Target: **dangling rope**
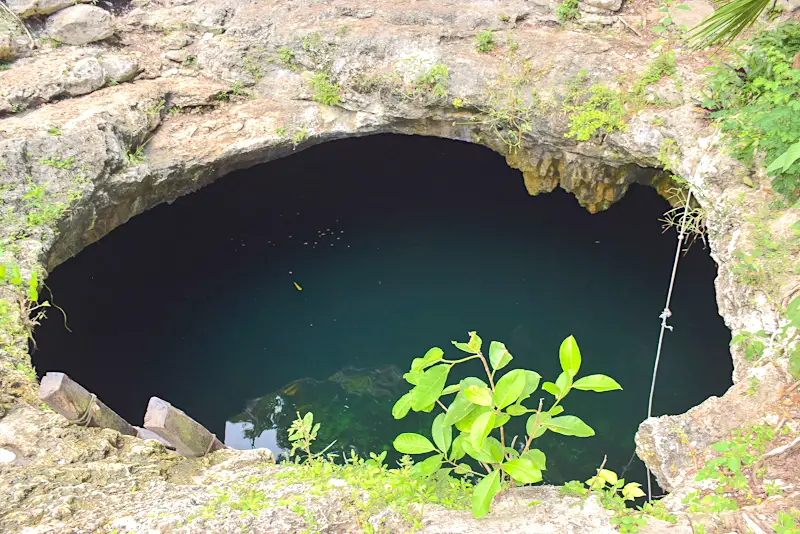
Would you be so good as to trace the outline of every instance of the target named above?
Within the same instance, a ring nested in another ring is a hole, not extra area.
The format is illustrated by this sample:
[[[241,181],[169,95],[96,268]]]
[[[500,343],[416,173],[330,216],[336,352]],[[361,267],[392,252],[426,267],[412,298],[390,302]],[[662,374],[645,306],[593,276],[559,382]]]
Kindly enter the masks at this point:
[[[673,291],[682,245],[685,235],[685,229],[692,193],[690,188],[687,197],[685,207],[680,228],[672,272],[669,287],[667,294],[665,307],[660,316],[661,320],[661,327],[656,356],[654,365],[648,405],[648,418],[652,417],[652,409],[655,385],[665,331],[668,329],[672,331],[673,327],[667,324],[667,320],[672,314],[669,308]],[[647,469],[647,478],[648,500],[652,500],[651,473],[649,467]]]

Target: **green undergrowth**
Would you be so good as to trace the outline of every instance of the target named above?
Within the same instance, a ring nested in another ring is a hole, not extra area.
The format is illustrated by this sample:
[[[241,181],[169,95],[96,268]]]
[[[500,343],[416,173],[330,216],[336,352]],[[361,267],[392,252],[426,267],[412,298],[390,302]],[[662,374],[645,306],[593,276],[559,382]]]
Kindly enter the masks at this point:
[[[657,106],[668,106],[672,103],[658,100],[650,103],[646,102],[647,88],[665,77],[671,77],[675,79],[677,75],[676,62],[674,51],[667,51],[656,57],[647,67],[644,73],[630,86],[622,85],[619,89],[614,89],[603,83],[588,84],[588,70],[581,70],[568,84],[563,103],[563,110],[567,115],[569,123],[569,130],[566,136],[581,141],[589,140],[594,137],[607,135],[615,131],[625,130],[628,117],[634,114],[649,104]]]
[[[783,489],[772,481],[764,480],[766,472],[760,461],[767,449],[767,445],[772,443],[776,438],[791,435],[790,427],[785,425],[777,432],[768,424],[760,424],[736,430],[730,439],[712,444],[713,458],[696,459],[701,466],[695,478],[696,481],[712,480],[716,483],[712,489],[695,491],[687,495],[683,502],[687,505],[690,512],[717,513],[759,503],[769,496],[783,494]]]
[[[334,82],[330,73],[326,71],[315,73],[309,84],[313,92],[312,100],[330,106],[338,105],[341,101],[341,88],[339,84]]]
[[[730,154],[747,165],[766,164],[768,175],[772,177],[772,189],[791,205],[800,200],[800,69],[792,68],[794,56],[800,51],[800,23],[791,21],[780,24],[772,29],[758,33],[746,42],[735,46],[732,57],[711,68],[703,107],[707,109],[724,134]]]
[[[549,105],[541,99],[536,90],[535,84],[549,69],[536,70],[529,60],[525,60],[513,53],[507,61],[502,63],[496,78],[488,86],[485,104],[471,103],[457,98],[452,101],[455,109],[468,108],[476,113],[460,124],[479,125],[489,129],[493,135],[504,142],[509,152],[514,152],[521,144],[524,135],[531,133],[532,129],[531,122],[536,114],[545,112]],[[480,143],[480,136],[475,140]]]
[[[29,239],[41,239],[44,232],[57,232],[57,224],[81,198],[89,182],[85,170],[75,156],[57,152],[39,159],[41,177],[55,172],[60,175],[60,180],[69,184],[65,191],[54,192],[50,181],[35,181],[29,176],[22,182],[5,181],[0,187],[0,225],[3,231],[0,241],[0,288],[4,289],[5,296],[0,299],[0,348],[17,360],[15,369],[30,377],[34,376],[33,369],[29,367],[25,340],[32,340],[33,329],[41,322],[49,308],[56,307],[50,300],[41,298],[44,274],[40,267],[26,268],[21,260],[21,243]],[[0,178],[7,169],[6,165],[0,160]],[[7,201],[2,198],[17,199]],[[53,135],[51,127],[49,133]]]
[[[379,455],[372,454],[370,459],[361,458],[354,454],[345,460],[344,465],[325,460],[318,460],[304,463],[276,476],[280,484],[305,484],[311,487],[308,493],[315,496],[325,496],[335,491],[345,508],[354,513],[363,532],[369,533],[386,531],[379,525],[375,526],[368,520],[388,509],[396,513],[411,530],[419,530],[425,506],[433,504],[451,509],[469,509],[471,485],[467,482],[449,477],[421,478],[412,473],[413,463],[406,457],[397,468],[390,468],[383,462],[386,452]],[[333,478],[337,485],[330,483]]]
[[[564,22],[568,22],[576,20],[581,16],[578,0],[565,0],[559,4],[556,11],[556,15],[559,21]]]
[[[756,332],[740,331],[732,338],[731,345],[735,347],[740,347],[743,352],[745,359],[756,365],[766,364],[773,359],[783,357],[787,359],[789,372],[795,380],[800,380],[800,297],[795,297],[789,304],[776,329],[771,332],[760,330]]]

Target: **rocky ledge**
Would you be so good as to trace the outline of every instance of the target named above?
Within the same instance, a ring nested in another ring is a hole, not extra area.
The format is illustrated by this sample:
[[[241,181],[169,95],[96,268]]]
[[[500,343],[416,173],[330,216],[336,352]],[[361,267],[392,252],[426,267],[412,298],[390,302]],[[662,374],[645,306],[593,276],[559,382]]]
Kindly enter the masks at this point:
[[[279,158],[327,140],[385,132],[439,136],[487,145],[521,171],[530,194],[563,187],[591,212],[606,209],[634,182],[652,184],[664,193],[675,184],[659,170],[665,167],[690,185],[706,217],[708,245],[719,269],[716,287],[720,313],[732,331],[776,330],[782,309],[799,288],[790,268],[777,273],[770,288],[746,283],[735,272],[735,253],[753,242],[758,224],[782,232],[798,215],[797,210],[762,211],[773,197],[764,173],[752,173],[723,154],[718,133],[695,106],[709,57],[676,49],[676,73],[639,87],[640,106],[624,117],[624,126],[580,142],[570,132],[570,97],[598,83],[614,91],[634,85],[661,53],[640,27],[658,17],[640,6],[599,0],[580,2],[584,17],[565,27],[555,17],[556,4],[549,0],[416,2],[280,0],[140,0],[94,5],[48,0],[10,0],[0,15],[0,61],[8,61],[0,72],[0,195],[2,261],[18,266],[24,279],[46,272],[142,211],[191,192],[236,169]],[[0,287],[0,447],[6,451],[0,464],[0,529],[9,532],[298,532],[305,528],[289,508],[272,507],[255,514],[222,507],[207,515],[220,489],[245,480],[277,500],[288,491],[275,483],[273,475],[284,468],[271,466],[263,452],[222,451],[200,460],[177,459],[158,445],[103,430],[77,427],[40,408],[26,340],[38,316],[14,285]],[[638,452],[671,495],[666,501],[673,511],[686,511],[682,498],[702,485],[693,480],[709,446],[745,426],[764,421],[798,435],[800,416],[784,358],[767,358],[768,365],[753,365],[734,347],[734,388],[684,414],[647,419],[637,435]],[[531,532],[600,532],[611,531],[608,516],[592,498],[580,506],[547,487],[507,493],[486,521],[433,506],[423,512],[425,532]],[[729,512],[714,519],[720,528],[736,529],[774,519],[775,512],[797,506],[800,472],[797,447],[764,463],[764,468],[783,483],[784,492],[752,508]],[[335,492],[314,501],[328,532],[356,532],[362,525],[342,507]],[[691,515],[683,515],[671,532],[692,532]],[[749,390],[753,376],[761,383],[755,395]],[[654,520],[646,531],[668,528]]]

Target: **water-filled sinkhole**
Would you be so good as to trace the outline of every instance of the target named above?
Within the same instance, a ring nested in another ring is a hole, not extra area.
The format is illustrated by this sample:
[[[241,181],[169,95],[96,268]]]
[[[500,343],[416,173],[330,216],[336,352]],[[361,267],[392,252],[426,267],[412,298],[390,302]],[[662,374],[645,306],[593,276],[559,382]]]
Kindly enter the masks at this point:
[[[530,198],[519,172],[507,167],[502,157],[482,147],[434,138],[385,135],[332,142],[222,178],[210,187],[138,216],[54,270],[48,280],[56,302],[68,312],[69,333],[55,313],[37,331],[33,360],[39,373],[65,371],[130,422],[140,426],[150,395],[169,400],[235,447],[286,447],[286,430],[296,412],[312,411],[322,425],[319,446],[338,440],[334,449],[381,452],[402,431],[429,433],[430,414],[394,421],[391,406],[410,386],[401,379],[413,359],[437,345],[454,358],[458,353],[449,340],[466,340],[468,330],[477,330],[484,340],[504,341],[517,364],[554,381],[559,371],[558,346],[567,335],[575,335],[583,355],[582,374],[605,373],[619,381],[625,390],[603,393],[573,391],[563,403],[567,414],[576,414],[595,429],[596,437],[583,439],[546,433],[538,443],[548,454],[548,481],[587,477],[607,453],[609,467],[621,472],[633,453],[633,434],[644,417],[662,310],[676,243],[675,231],[663,232],[659,220],[668,205],[652,188],[637,186],[609,210],[592,216],[564,191]],[[717,312],[713,284],[715,265],[701,244],[695,244],[681,260],[672,307],[674,332],[667,332],[654,405],[656,414],[680,413],[730,386],[729,334]],[[626,475],[644,482],[643,467],[636,461]],[[463,370],[481,377],[481,366],[471,361]],[[542,396],[551,402],[548,394],[537,390],[530,407]]]

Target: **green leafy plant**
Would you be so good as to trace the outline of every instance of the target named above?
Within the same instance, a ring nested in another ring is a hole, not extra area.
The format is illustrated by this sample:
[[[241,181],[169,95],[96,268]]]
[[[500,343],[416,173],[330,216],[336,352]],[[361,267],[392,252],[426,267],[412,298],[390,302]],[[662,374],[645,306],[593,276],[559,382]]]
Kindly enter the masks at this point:
[[[317,439],[317,435],[320,427],[320,423],[313,424],[313,413],[309,412],[302,416],[297,412],[297,417],[292,423],[288,431],[288,439],[291,444],[290,457],[294,457],[296,463],[300,463],[301,458],[294,453],[300,448],[305,454],[305,458],[301,461],[310,462],[322,457],[335,443],[335,441],[331,443],[324,449],[318,453],[311,453],[311,443]]]
[[[409,411],[430,412],[438,406],[442,411],[433,420],[431,431],[433,442],[421,434],[405,433],[398,435],[393,444],[396,450],[404,454],[432,454],[414,466],[413,473],[418,476],[433,476],[439,473],[469,475],[481,479],[474,488],[472,496],[472,510],[475,517],[486,516],[495,496],[508,484],[530,484],[542,481],[542,471],[546,469],[546,456],[541,450],[531,447],[533,440],[549,431],[568,436],[587,437],[594,435],[594,430],[576,416],[563,414],[562,401],[572,389],[600,392],[622,389],[611,377],[598,374],[576,379],[581,363],[581,353],[572,335],[563,341],[559,351],[562,372],[554,382],[546,382],[540,387],[555,398],[550,408],[543,410],[543,397],[535,409],[522,404],[539,388],[541,376],[532,370],[511,369],[499,376],[498,372],[506,368],[513,358],[503,343],[491,341],[487,357],[482,351],[482,341],[476,332],[470,332],[468,342],[453,342],[453,346],[469,355],[455,360],[444,359],[444,350],[437,347],[430,349],[423,357],[413,359],[410,371],[403,376],[414,387],[397,401],[391,412],[396,419],[404,418]],[[446,382],[453,367],[470,361],[481,362],[487,381],[470,376],[448,387]],[[526,437],[518,450],[506,443],[505,426],[513,417],[526,417]],[[468,455],[484,469],[484,474],[461,460]],[[454,394],[454,399],[446,407],[441,399]],[[459,433],[454,437],[454,427]]]
[[[298,69],[295,63],[295,52],[286,46],[282,46],[277,49],[277,55],[279,64],[286,68],[294,70]]]
[[[792,68],[793,58],[800,50],[800,23],[787,22],[756,35],[745,43],[743,51],[737,51],[733,63],[720,63],[709,69],[708,89],[702,106],[709,111],[723,132],[732,155],[749,166],[762,158],[767,164],[772,181],[772,188],[790,203],[796,202],[800,196],[800,161],[798,157],[800,135],[800,69]]]
[[[295,149],[304,141],[308,138],[308,133],[305,126],[299,130],[295,133],[292,139],[293,149]]]
[[[58,126],[54,126],[50,128],[49,127],[48,133],[52,136],[61,136],[62,134],[61,130]]]
[[[775,438],[775,432],[769,425],[763,424],[737,430],[731,439],[714,443],[711,448],[719,455],[706,462],[696,475],[696,481],[709,480],[717,481],[716,488],[710,493],[696,491],[689,494],[683,501],[687,505],[690,512],[714,513],[737,509],[742,505],[756,503],[756,498],[750,485],[750,479],[764,476],[757,473],[752,473],[753,467],[764,453],[766,444]]]
[[[59,169],[69,169],[75,161],[75,156],[70,156],[62,159],[54,157],[48,158],[40,158],[40,164],[51,167]]]
[[[669,513],[659,501],[648,503],[637,509],[630,508],[627,503],[646,495],[638,482],[631,482],[626,483],[624,479],[620,479],[615,472],[603,468],[605,460],[595,475],[583,483],[576,481],[569,481],[562,486],[561,493],[582,497],[592,493],[597,495],[601,504],[607,509],[614,513],[610,520],[623,534],[632,534],[638,532],[639,528],[647,525],[647,515],[673,523],[677,522],[677,517]]]
[[[436,63],[419,76],[415,83],[414,94],[424,91],[440,98],[446,98],[448,93],[448,89],[449,71],[447,67],[444,63]]]
[[[133,147],[129,150],[126,155],[127,160],[130,165],[136,165],[142,163],[146,160],[146,156],[144,152],[145,146],[144,143]]]
[[[577,20],[581,15],[579,8],[579,4],[578,0],[565,0],[559,4],[556,11],[556,15],[559,21],[564,22]]]
[[[326,72],[319,72],[314,75],[310,82],[313,93],[312,100],[330,106],[338,105],[341,101],[341,88],[339,84],[332,82],[330,73]]]
[[[479,33],[476,36],[476,50],[484,53],[489,52],[496,48],[496,43],[493,36],[493,31],[490,29]]]
[[[798,526],[798,521],[800,521],[800,513],[795,512],[791,514],[786,512],[779,512],[777,518],[776,522],[772,527],[776,534],[800,534],[800,526]]]
[[[569,132],[564,135],[583,142],[599,134],[608,134],[618,130],[626,130],[624,100],[620,93],[602,84],[594,84],[585,89],[576,89],[568,93],[563,105],[564,112],[568,112]]]

